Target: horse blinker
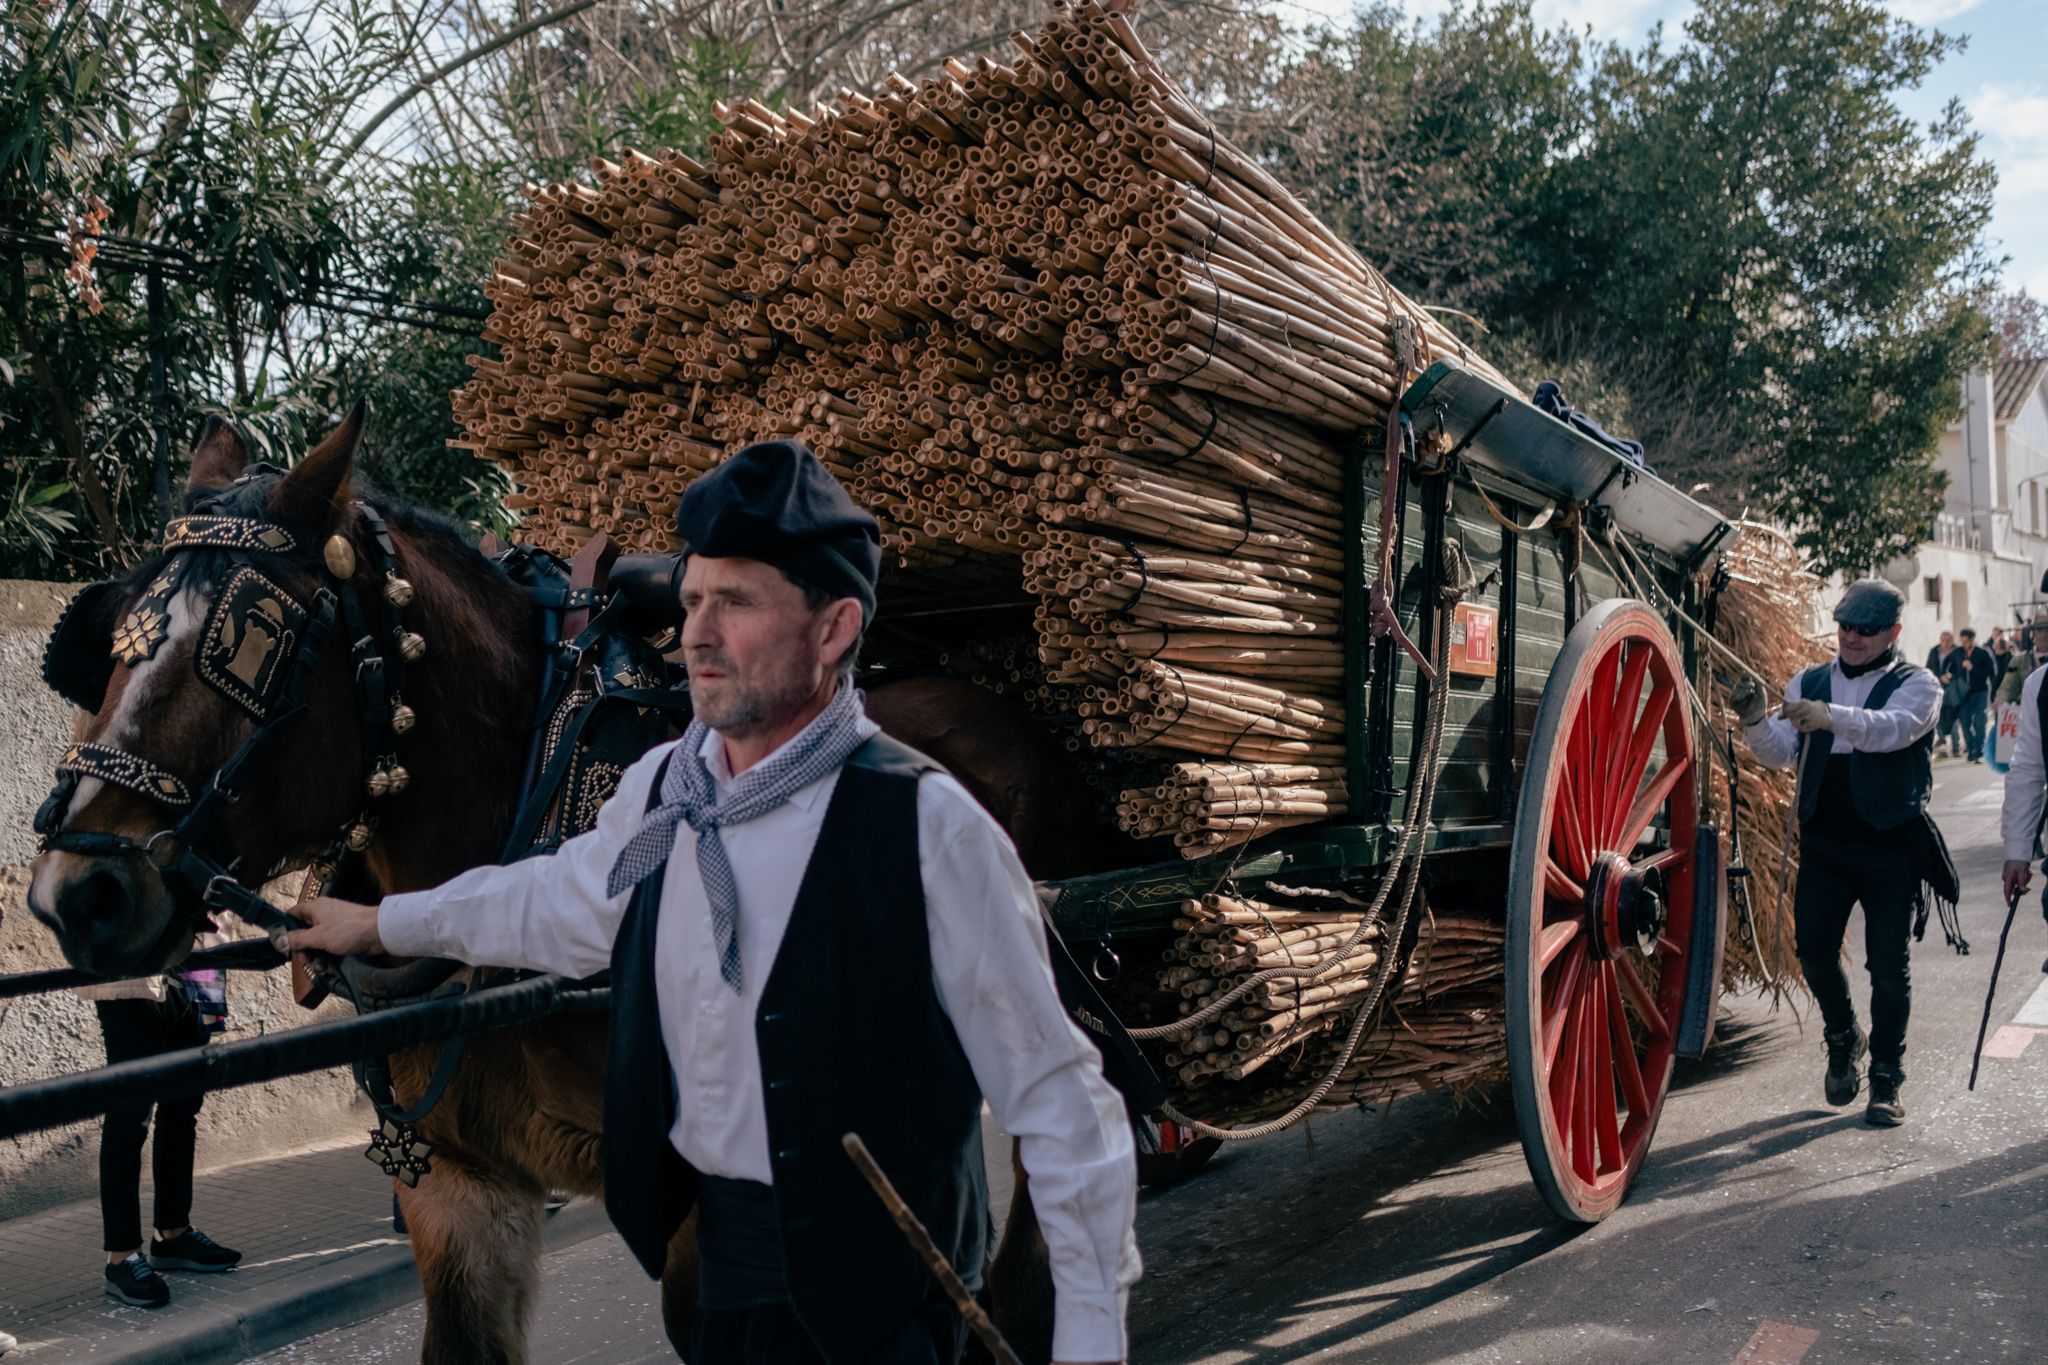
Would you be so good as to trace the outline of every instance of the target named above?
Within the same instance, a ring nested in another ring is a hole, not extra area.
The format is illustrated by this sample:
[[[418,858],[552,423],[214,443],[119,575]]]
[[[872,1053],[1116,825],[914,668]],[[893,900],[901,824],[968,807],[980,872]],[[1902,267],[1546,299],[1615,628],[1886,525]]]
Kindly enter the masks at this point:
[[[86,585],[72,599],[54,627],[42,657],[42,676],[49,687],[78,707],[96,713],[103,702],[115,666],[112,614],[118,602],[119,585],[111,580]]]

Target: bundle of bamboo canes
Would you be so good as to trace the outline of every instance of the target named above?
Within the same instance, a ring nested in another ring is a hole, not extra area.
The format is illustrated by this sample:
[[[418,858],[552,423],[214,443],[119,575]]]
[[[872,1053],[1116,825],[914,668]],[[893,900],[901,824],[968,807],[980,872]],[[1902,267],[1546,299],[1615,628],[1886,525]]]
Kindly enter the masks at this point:
[[[1077,743],[1186,759],[1157,791],[1129,790],[1127,827],[1171,833],[1191,857],[1327,813],[1342,800],[1340,440],[1378,425],[1412,369],[1444,354],[1487,369],[1215,129],[1142,48],[1122,5],[1064,4],[1036,35],[1015,35],[1016,61],[953,62],[925,82],[892,77],[871,95],[843,90],[834,106],[780,115],[755,102],[719,109],[725,125],[705,162],[671,152],[595,161],[593,182],[538,188],[489,289],[499,360],[480,359],[456,402],[463,444],[514,474],[525,539],[567,553],[600,529],[635,550],[666,547],[669,515],[685,485],[743,442],[778,437],[804,440],[884,524],[892,607],[988,584],[1034,595],[1036,686],[1074,721]]]
[[[1781,530],[1761,523],[1742,522],[1725,558],[1731,581],[1720,601],[1714,634],[1769,683],[1774,702],[1795,673],[1830,656],[1828,649],[1814,634],[1821,582],[1802,567],[1795,547]],[[1797,776],[1790,770],[1772,771],[1751,760],[1736,728],[1736,820],[1740,823],[1753,930],[1732,921],[1727,935],[1724,980],[1771,987],[1798,979],[1791,891],[1798,871],[1797,838],[1786,844]],[[1716,668],[1710,684],[1709,712],[1723,727],[1735,724],[1727,695],[1736,679]],[[1709,805],[1702,815],[1728,826],[1726,783],[1716,781],[1708,790]]]
[[[1354,1012],[1377,979],[1387,949],[1375,924],[1340,962],[1310,981],[1268,981],[1202,1029],[1179,1037],[1161,1059],[1174,1103],[1184,1112],[1214,1123],[1253,1123],[1287,1111],[1336,1059]],[[1324,1104],[1333,1107],[1385,1102],[1405,1094],[1493,1077],[1504,1070],[1504,929],[1496,919],[1426,914],[1386,1015],[1339,1077]],[[1185,1017],[1223,997],[1255,973],[1276,967],[1317,965],[1352,941],[1364,911],[1322,899],[1251,899],[1213,894],[1183,903],[1176,939],[1165,955],[1157,984]]]

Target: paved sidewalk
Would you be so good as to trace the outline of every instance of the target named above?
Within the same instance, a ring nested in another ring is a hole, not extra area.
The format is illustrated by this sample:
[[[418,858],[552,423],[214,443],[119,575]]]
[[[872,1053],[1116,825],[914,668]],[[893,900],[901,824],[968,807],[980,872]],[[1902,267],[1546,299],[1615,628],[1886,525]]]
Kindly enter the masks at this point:
[[[226,1365],[316,1332],[358,1321],[417,1299],[420,1287],[409,1248],[390,1223],[391,1182],[361,1156],[362,1146],[353,1144],[219,1170],[198,1177],[193,1216],[197,1226],[245,1254],[240,1268],[223,1276],[167,1272],[174,1301],[158,1311],[127,1307],[103,1296],[101,1234],[97,1202],[78,1202],[0,1224],[0,1326],[21,1340],[6,1362],[91,1360],[176,1365]],[[549,1220],[548,1248],[569,1246],[607,1228],[601,1206],[580,1199]],[[150,1197],[146,1181],[141,1209],[147,1219]]]

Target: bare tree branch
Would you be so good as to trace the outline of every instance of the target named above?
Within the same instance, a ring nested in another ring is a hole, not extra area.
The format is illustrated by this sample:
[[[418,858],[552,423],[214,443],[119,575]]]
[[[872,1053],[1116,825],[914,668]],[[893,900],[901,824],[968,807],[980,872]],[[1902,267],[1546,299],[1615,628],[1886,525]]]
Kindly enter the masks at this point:
[[[568,4],[515,26],[494,38],[470,48],[408,86],[369,119],[329,168],[328,179],[353,157],[384,122],[430,86],[477,60],[489,56],[525,36],[578,15],[596,5],[600,0],[571,0]]]

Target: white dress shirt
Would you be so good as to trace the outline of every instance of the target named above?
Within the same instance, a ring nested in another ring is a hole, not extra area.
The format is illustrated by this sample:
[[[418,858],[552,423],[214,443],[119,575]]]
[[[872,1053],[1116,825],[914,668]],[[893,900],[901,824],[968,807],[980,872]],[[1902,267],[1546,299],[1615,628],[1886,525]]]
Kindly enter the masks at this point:
[[[1843,672],[1839,654],[1831,664],[1830,715],[1833,725],[1831,753],[1892,752],[1905,749],[1933,730],[1940,712],[1941,686],[1932,673],[1917,669],[1904,679],[1880,709],[1868,709],[1863,704],[1890,666],[1874,668],[1853,678]],[[1767,768],[1784,769],[1798,760],[1801,734],[1783,715],[1771,715],[1745,729],[1745,737],[1755,757]],[[1784,700],[1789,702],[1801,699],[1799,674],[1795,674],[1786,686]]]
[[[2048,785],[2048,768],[2044,768],[2042,733],[2038,705],[2044,679],[2048,679],[2048,663],[2029,672],[2020,691],[2018,736],[2005,780],[2001,817],[2001,834],[2007,860],[2032,861],[2044,806],[2044,785]]]
[[[1033,888],[1007,835],[953,778],[933,772],[918,782],[918,837],[935,987],[992,1113],[1020,1143],[1056,1289],[1054,1356],[1065,1361],[1112,1361],[1124,1358],[1127,1296],[1142,1270],[1134,1235],[1136,1188],[1134,1145],[1122,1101],[1102,1076],[1099,1054],[1057,1001]],[[754,1019],[839,775],[836,771],[757,819],[721,828],[721,837],[738,885],[742,989],[736,993],[722,979],[691,828],[679,822],[666,870],[656,941],[655,979],[662,1031],[679,1101],[670,1140],[690,1166],[712,1175],[768,1183],[772,1173]],[[390,896],[379,907],[378,933],[389,952],[586,976],[605,969],[631,893],[604,895],[612,863],[642,822],[651,785],[670,744],[659,746],[630,767],[593,828],[546,857],[472,870],[431,891]],[[722,740],[713,732],[701,749],[721,798],[732,784]]]

